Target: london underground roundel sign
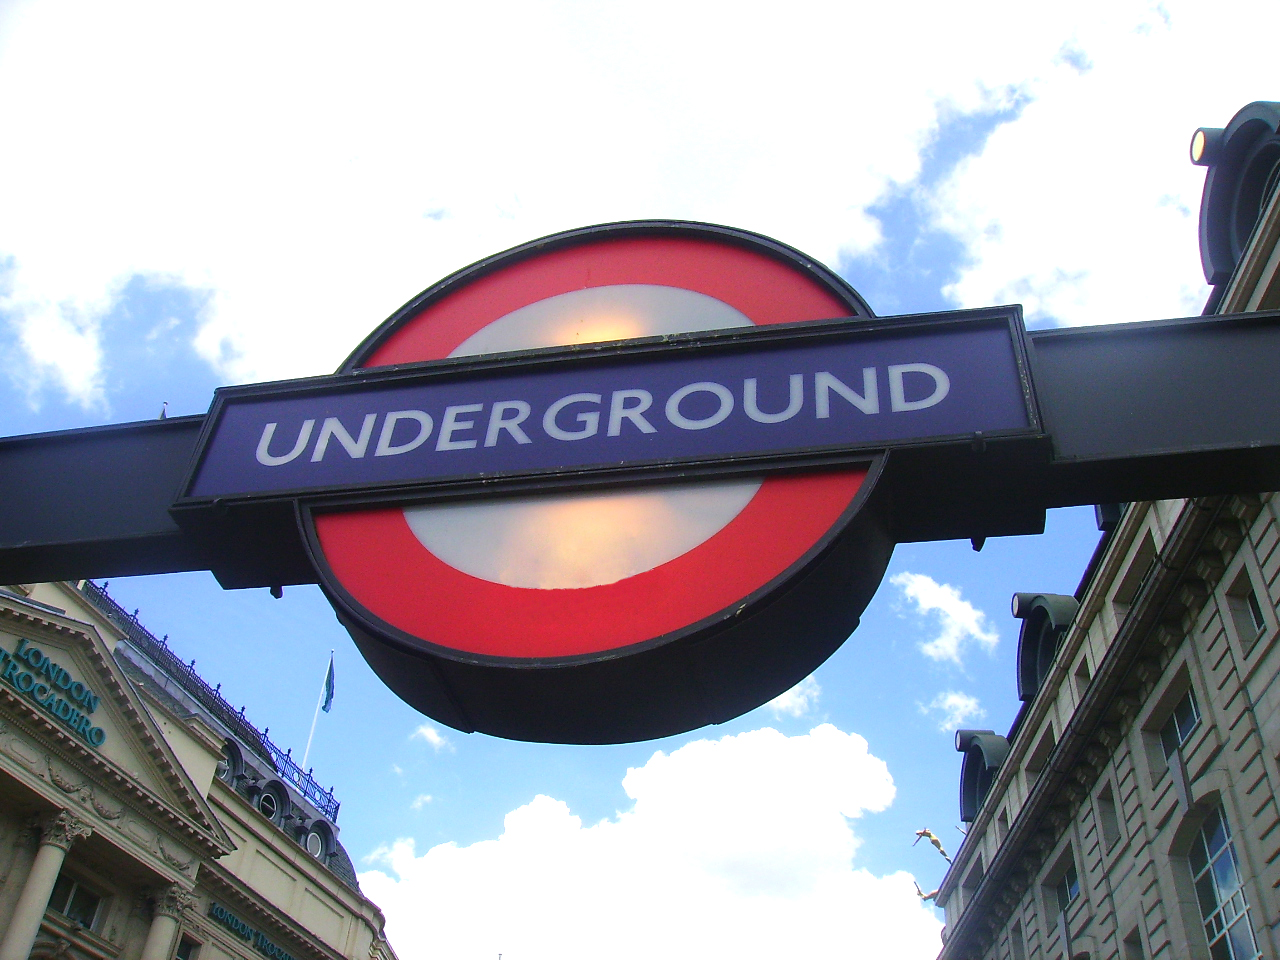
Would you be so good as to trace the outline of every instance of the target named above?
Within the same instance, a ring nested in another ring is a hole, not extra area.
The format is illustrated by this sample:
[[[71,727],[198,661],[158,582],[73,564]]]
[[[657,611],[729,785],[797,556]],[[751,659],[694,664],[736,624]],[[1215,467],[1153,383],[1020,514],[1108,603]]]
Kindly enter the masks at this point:
[[[402,699],[444,724],[519,739],[567,742],[616,742],[668,735],[740,715],[801,681],[848,636],[878,583],[892,549],[870,510],[862,510],[880,462],[836,469],[754,477],[742,466],[729,478],[701,478],[595,491],[554,492],[425,504],[395,502],[348,508],[304,509],[310,546],[323,585],[371,665]],[[817,262],[755,234],[696,224],[636,222],[574,231],[511,250],[451,276],[408,303],[347,360],[343,373],[428,361],[700,331],[872,315],[858,294]],[[387,414],[376,454],[392,456],[417,443],[441,457],[546,446],[550,455],[590,442],[655,443],[663,432],[692,440],[736,415],[758,423],[781,423],[815,400],[803,377],[698,379],[696,372],[662,392],[616,383],[570,392],[535,410],[512,385],[509,399]]]

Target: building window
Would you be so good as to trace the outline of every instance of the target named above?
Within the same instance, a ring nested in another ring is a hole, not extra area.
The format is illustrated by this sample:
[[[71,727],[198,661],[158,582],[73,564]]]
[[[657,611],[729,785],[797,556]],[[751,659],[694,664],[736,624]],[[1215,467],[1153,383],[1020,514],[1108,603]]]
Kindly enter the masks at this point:
[[[1245,597],[1245,605],[1248,611],[1251,625],[1255,634],[1260,634],[1265,628],[1265,620],[1255,591],[1250,589]]]
[[[1231,621],[1246,653],[1250,652],[1266,631],[1267,622],[1255,588],[1247,570],[1243,569],[1227,592],[1227,605]]]
[[[1136,926],[1125,938],[1122,942],[1123,953],[1122,954],[1123,960],[1144,960],[1141,932]]]
[[[263,791],[258,798],[258,808],[261,813],[269,819],[274,820],[279,812],[279,807],[276,797],[270,792]]]
[[[1105,848],[1109,850],[1122,838],[1121,830],[1117,808],[1111,784],[1107,783],[1096,797],[1096,809],[1099,828]]]
[[[1160,730],[1160,738],[1165,760],[1170,759],[1177,750],[1187,741],[1199,722],[1200,713],[1193,691],[1188,688]]]
[[[196,960],[199,953],[199,943],[183,935],[175,954],[175,960]]]
[[[64,873],[59,876],[55,884],[48,907],[89,929],[93,929],[102,900],[101,896],[86,887],[78,880]]]
[[[322,859],[325,851],[325,844],[323,836],[317,831],[313,830],[306,835],[306,848],[308,853],[313,857],[317,859]]]
[[[1045,766],[1056,745],[1056,739],[1051,723],[1046,727],[1039,740],[1026,759],[1024,768],[1027,775],[1026,781],[1028,788],[1034,783]]]
[[[1238,861],[1223,812],[1220,808],[1209,815],[1194,841],[1189,858],[1206,935],[1213,960],[1255,960],[1259,955],[1249,916],[1249,908],[1242,885]]]
[[[1080,891],[1078,876],[1073,862],[1068,862],[1065,871],[1054,886],[1059,912],[1064,912],[1079,895]]]
[[[236,775],[239,771],[240,765],[236,749],[229,743],[224,743],[222,750],[222,756],[217,765],[216,772],[217,777],[225,782],[234,784]]]
[[[1026,960],[1026,951],[1024,938],[1022,928],[1020,923],[1015,923],[1012,928],[1010,934],[1010,949],[1012,960]]]

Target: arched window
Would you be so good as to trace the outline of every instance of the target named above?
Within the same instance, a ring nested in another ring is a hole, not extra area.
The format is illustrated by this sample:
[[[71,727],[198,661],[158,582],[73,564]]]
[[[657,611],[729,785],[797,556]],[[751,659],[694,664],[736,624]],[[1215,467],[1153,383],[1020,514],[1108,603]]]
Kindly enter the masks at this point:
[[[278,804],[276,799],[272,793],[268,792],[264,792],[259,797],[258,804],[258,808],[268,819],[275,820],[279,813]]]
[[[1198,901],[1211,956],[1216,960],[1254,960],[1260,956],[1251,922],[1249,907],[1243,887],[1238,859],[1234,849],[1224,811],[1220,807],[1209,814],[1192,844],[1189,859]]]
[[[283,818],[288,812],[290,808],[287,791],[279,781],[272,780],[264,784],[254,801],[255,806],[266,818],[279,825],[284,822]]]
[[[226,740],[223,745],[221,758],[217,765],[216,774],[219,779],[234,786],[238,777],[242,775],[244,767],[243,758],[239,748],[232,740]]]
[[[298,834],[298,840],[311,856],[324,863],[332,851],[335,840],[329,824],[322,819],[318,818],[309,822]]]

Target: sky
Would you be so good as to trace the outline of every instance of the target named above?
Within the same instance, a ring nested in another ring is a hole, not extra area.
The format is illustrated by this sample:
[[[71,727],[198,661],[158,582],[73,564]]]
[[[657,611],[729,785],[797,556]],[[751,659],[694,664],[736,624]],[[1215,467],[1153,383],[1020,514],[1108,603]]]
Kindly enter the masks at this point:
[[[1186,160],[1194,128],[1223,125],[1248,101],[1277,98],[1273,44],[1280,8],[1265,3],[698,3],[287,4],[0,3],[0,340],[9,361],[0,377],[0,434],[12,435],[205,411],[217,385],[327,373],[398,305],[451,271],[520,242],[589,223],[655,217],[715,221],[771,235],[822,260],[851,282],[880,315],[1021,302],[1030,326],[1097,324],[1198,314],[1207,295],[1197,256],[1196,222],[1203,172]],[[956,726],[1007,730],[1015,713],[1013,591],[1073,592],[1098,536],[1090,508],[1051,511],[1043,536],[901,546],[859,629],[815,675],[775,702],[725,724],[656,742],[603,747],[532,745],[458,733],[413,712],[377,682],[315,588],[223,592],[207,573],[112,580],[109,591],[284,745],[302,750],[331,648],[338,682],[333,712],[321,716],[310,763],[342,802],[341,834],[403,960],[492,958],[869,956],[932,957],[939,948],[940,915],[915,895],[936,888],[946,863],[912,835],[924,826],[958,846]]]

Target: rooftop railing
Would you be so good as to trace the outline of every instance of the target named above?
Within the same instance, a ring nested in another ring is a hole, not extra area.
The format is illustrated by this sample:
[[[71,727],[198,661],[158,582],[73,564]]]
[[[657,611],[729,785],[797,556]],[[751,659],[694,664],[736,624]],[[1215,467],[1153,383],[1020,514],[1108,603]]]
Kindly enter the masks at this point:
[[[81,583],[82,591],[126,637],[232,733],[236,738],[267,762],[329,821],[336,824],[340,803],[333,798],[333,789],[323,789],[309,771],[305,771],[291,758],[291,750],[282,750],[245,718],[243,705],[238,711],[220,694],[220,684],[213,688],[195,672],[195,660],[185,663],[167,646],[167,636],[158,640],[138,619],[138,610],[128,613],[108,594],[105,581],[101,587],[89,579]]]

